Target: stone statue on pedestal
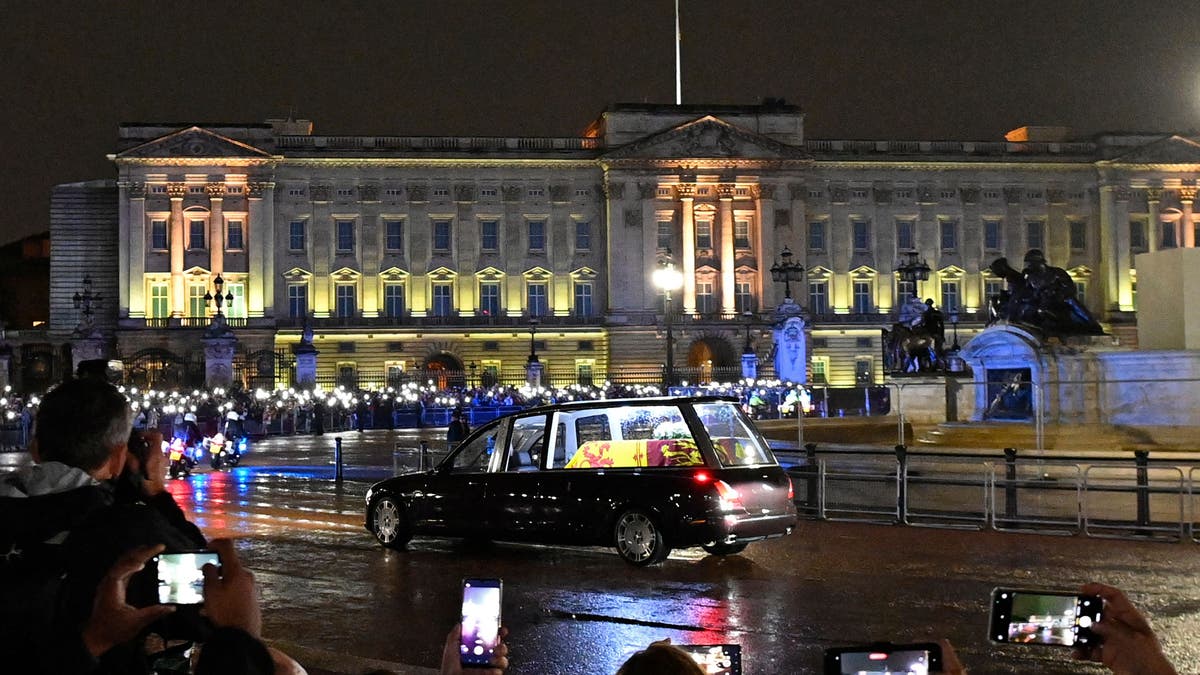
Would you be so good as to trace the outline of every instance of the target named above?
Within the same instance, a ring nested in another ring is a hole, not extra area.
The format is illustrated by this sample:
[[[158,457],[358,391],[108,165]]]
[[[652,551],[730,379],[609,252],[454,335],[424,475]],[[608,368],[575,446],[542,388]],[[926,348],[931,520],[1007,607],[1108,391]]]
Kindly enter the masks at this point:
[[[991,308],[995,318],[1036,328],[1048,335],[1103,335],[1103,329],[1078,298],[1075,283],[1068,273],[1061,268],[1048,265],[1043,251],[1031,248],[1024,256],[1025,268],[1019,272],[1010,267],[1006,258],[999,258],[990,265],[991,272],[1009,283],[1008,298],[988,299],[995,304]]]

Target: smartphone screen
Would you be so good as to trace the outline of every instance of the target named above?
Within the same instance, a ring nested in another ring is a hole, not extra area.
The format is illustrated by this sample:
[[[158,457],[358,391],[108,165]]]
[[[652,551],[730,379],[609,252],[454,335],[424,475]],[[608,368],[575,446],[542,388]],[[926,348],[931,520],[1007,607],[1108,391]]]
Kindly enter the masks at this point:
[[[882,644],[829,649],[825,653],[825,675],[926,675],[942,671],[942,655],[940,646],[934,642],[902,645]]]
[[[701,645],[687,645],[681,644],[676,646],[690,654],[707,675],[741,675],[742,671],[741,662],[741,645],[729,644]]]
[[[1082,596],[1068,592],[1052,592],[997,588],[993,591],[989,638],[994,642],[1057,646],[1086,646],[1098,642],[1090,627],[1100,619],[1103,601],[1099,596]]]
[[[463,666],[487,666],[499,644],[499,633],[501,622],[502,583],[500,579],[464,579],[461,619],[462,625],[462,633],[460,647],[460,661]]]
[[[203,603],[203,567],[207,564],[220,565],[219,554],[213,551],[191,551],[175,553],[163,553],[154,558],[157,569],[157,584],[158,602],[162,604],[185,605],[197,605]]]

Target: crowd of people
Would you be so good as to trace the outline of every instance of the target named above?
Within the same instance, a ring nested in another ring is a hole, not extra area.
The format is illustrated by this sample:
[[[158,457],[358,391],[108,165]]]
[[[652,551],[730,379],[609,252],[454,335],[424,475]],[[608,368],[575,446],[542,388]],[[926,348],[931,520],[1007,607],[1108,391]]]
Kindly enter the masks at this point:
[[[64,382],[45,396],[38,408],[30,451],[35,464],[0,477],[0,663],[4,672],[39,674],[137,674],[167,672],[238,675],[304,674],[303,665],[263,641],[262,614],[253,574],[241,564],[234,541],[208,538],[185,515],[165,487],[164,455],[153,451],[162,441],[153,424],[134,429],[135,413],[126,394],[101,379],[82,377]],[[1104,641],[1076,657],[1102,663],[1119,675],[1176,675],[1147,620],[1118,588],[1091,583],[1080,590],[1104,598],[1103,618],[1092,629]],[[202,549],[218,551],[221,565],[203,567],[203,607],[156,604],[157,579],[148,563],[161,553]],[[705,675],[690,655],[667,642],[657,642],[631,656],[617,675]],[[461,626],[453,626],[446,637],[441,668],[442,674],[461,674],[459,643]],[[487,668],[470,671],[498,675],[508,669],[510,654],[504,631]],[[943,643],[944,673],[966,673],[950,644]]]

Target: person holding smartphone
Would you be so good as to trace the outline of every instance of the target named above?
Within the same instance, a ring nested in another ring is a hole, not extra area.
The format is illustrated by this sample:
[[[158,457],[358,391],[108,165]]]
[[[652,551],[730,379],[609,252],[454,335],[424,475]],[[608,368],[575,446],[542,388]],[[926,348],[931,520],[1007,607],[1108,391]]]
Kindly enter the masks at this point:
[[[1163,652],[1160,644],[1147,619],[1119,589],[1099,583],[1088,583],[1081,588],[1081,594],[1099,596],[1104,600],[1102,618],[1091,629],[1100,639],[1100,644],[1088,648],[1075,650],[1075,658],[1099,662],[1110,668],[1117,675],[1178,675],[1176,671]]]

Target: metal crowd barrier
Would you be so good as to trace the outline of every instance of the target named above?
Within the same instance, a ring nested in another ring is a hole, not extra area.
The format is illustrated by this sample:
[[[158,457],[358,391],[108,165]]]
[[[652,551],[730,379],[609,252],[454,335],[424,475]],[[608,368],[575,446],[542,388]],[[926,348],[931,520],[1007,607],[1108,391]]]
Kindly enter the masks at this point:
[[[803,460],[791,468],[797,509],[802,516],[823,520],[884,523],[929,527],[968,529],[1145,540],[1200,542],[1200,499],[1194,489],[1200,479],[1200,462],[1150,459],[1147,451],[1135,451],[1132,460],[1060,456],[1019,457],[1017,449],[1007,448],[1002,456],[959,453],[911,453],[902,445],[892,451],[841,449],[818,454],[817,445],[807,443]]]
[[[398,443],[394,446],[393,457],[393,475],[425,471],[433,468],[444,458],[447,453],[430,447],[429,442],[422,439],[417,447],[406,447]]]

